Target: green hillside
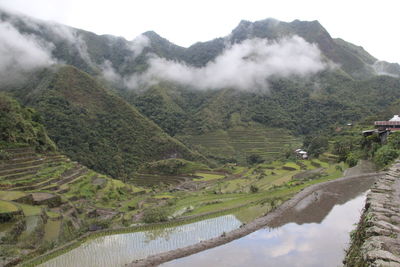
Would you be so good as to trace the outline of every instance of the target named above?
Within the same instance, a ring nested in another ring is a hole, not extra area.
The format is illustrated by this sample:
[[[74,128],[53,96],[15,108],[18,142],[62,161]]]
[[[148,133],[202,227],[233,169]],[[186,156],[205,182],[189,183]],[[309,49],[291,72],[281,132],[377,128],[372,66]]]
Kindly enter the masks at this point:
[[[25,103],[36,108],[43,118],[43,122],[50,136],[61,150],[72,159],[78,161],[88,167],[115,177],[128,177],[144,162],[174,157],[183,157],[191,160],[198,157],[181,143],[167,135],[159,127],[142,115],[133,107],[117,96],[109,92],[89,75],[71,66],[61,66],[55,72],[49,71],[35,88],[30,84],[16,92]]]
[[[56,59],[69,65],[48,70],[38,70],[28,75],[29,84],[16,88],[1,88],[11,92],[26,104],[37,108],[51,137],[68,156],[96,170],[117,177],[127,177],[133,174],[142,163],[176,157],[194,160],[202,158],[184,145],[196,149],[196,145],[209,142],[213,143],[226,142],[221,150],[243,161],[243,154],[258,153],[255,147],[264,142],[239,141],[237,146],[233,141],[240,138],[228,135],[231,129],[255,124],[274,132],[283,131],[299,140],[305,136],[328,132],[347,123],[367,120],[396,111],[396,102],[400,95],[400,81],[395,77],[376,75],[377,60],[361,47],[338,38],[333,39],[325,28],[317,21],[301,21],[283,22],[270,19],[252,22],[243,21],[226,37],[195,44],[187,48],[178,46],[152,31],[144,33],[148,41],[139,52],[134,52],[135,42],[108,35],[101,35],[61,25],[52,25],[45,22],[0,11],[1,20],[8,21],[22,33],[38,37],[55,45],[52,56]],[[265,38],[272,40],[297,35],[318,46],[324,59],[336,63],[336,67],[327,69],[309,77],[271,77],[268,81],[268,88],[239,90],[231,88],[215,88],[211,90],[199,90],[165,81],[134,89],[128,88],[123,79],[146,70],[149,58],[156,56],[186,64],[190,67],[202,67],[220,55],[229,45],[253,38]],[[100,78],[102,65],[106,61],[110,62],[116,75],[122,77],[119,81],[110,83]],[[71,34],[69,41],[58,34],[60,29]],[[392,68],[397,69],[397,65],[381,64],[383,69]],[[179,136],[183,144],[170,136]],[[271,154],[278,149],[270,145]],[[200,147],[201,152],[212,155]]]
[[[40,116],[34,109],[21,107],[17,101],[2,93],[0,93],[0,149],[2,148],[24,146],[32,146],[41,151],[48,151],[55,150],[55,145],[50,139],[41,123],[42,120]]]
[[[259,155],[265,160],[272,161],[280,157],[284,151],[290,147],[293,149],[301,147],[301,140],[300,140],[289,133],[288,130],[276,128],[267,128],[260,125],[252,124],[246,127],[242,126],[237,126],[224,130],[219,130],[199,135],[193,135],[181,137],[192,146],[204,154],[212,158],[231,159],[237,160],[240,164],[247,164],[246,159],[251,155]]]

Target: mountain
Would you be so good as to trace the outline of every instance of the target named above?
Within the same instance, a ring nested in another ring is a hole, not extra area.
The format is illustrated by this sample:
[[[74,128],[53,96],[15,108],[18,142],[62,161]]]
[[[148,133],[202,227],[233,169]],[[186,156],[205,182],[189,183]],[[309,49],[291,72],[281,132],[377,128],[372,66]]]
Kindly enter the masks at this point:
[[[143,71],[146,67],[146,55],[154,54],[165,59],[181,61],[196,67],[204,66],[209,62],[213,60],[232,44],[243,42],[244,40],[256,38],[275,40],[284,37],[296,35],[301,37],[309,43],[315,43],[325,57],[335,63],[353,78],[362,79],[368,78],[376,73],[373,66],[378,60],[366,52],[363,48],[347,42],[339,38],[334,39],[318,21],[299,21],[285,22],[269,19],[254,22],[242,21],[228,36],[205,42],[197,43],[187,48],[177,46],[153,31],[149,31],[142,34],[147,39],[139,38],[128,42],[125,38],[108,35],[97,35],[93,33],[59,24],[42,21],[21,15],[13,14],[0,10],[0,20],[9,23],[22,33],[32,35],[46,42],[53,44],[52,56],[63,62],[74,66],[91,74],[100,74],[102,70],[102,64],[106,61],[111,63],[116,72],[120,75],[125,75]]]
[[[173,157],[181,157],[189,159],[198,159],[196,155],[181,143],[167,135],[154,123],[142,115],[132,106],[116,95],[108,91],[88,74],[81,71],[74,67],[66,65],[43,71],[34,75],[39,80],[36,84],[32,78],[30,83],[20,88],[13,88],[13,93],[27,105],[36,108],[43,118],[43,122],[50,136],[54,140],[58,147],[70,157],[95,170],[117,177],[128,177],[138,168],[141,163]]]
[[[349,122],[355,122],[397,110],[396,102],[400,94],[399,65],[378,60],[362,48],[339,38],[332,38],[326,29],[317,21],[299,21],[285,22],[269,19],[254,22],[242,21],[229,35],[206,42],[199,42],[187,48],[178,46],[150,30],[131,41],[109,35],[100,35],[58,24],[0,11],[1,23],[10,37],[18,36],[47,56],[47,62],[27,69],[25,59],[13,54],[14,38],[8,38],[12,62],[17,62],[23,70],[18,79],[14,78],[15,71],[4,77],[0,89],[9,91],[27,105],[35,107],[43,117],[49,135],[67,155],[96,170],[116,176],[128,176],[145,162],[172,157],[181,157],[191,160],[203,158],[196,151],[222,162],[234,158],[242,160],[253,152],[262,153],[250,144],[245,144],[236,136],[245,128],[248,135],[253,128],[258,138],[264,134],[280,132],[290,140],[331,130]],[[229,152],[225,160],[220,154],[216,157],[213,138],[218,138]],[[276,143],[278,139],[270,141],[261,140],[260,144]],[[275,154],[283,152],[272,145]]]
[[[19,105],[19,103],[12,98],[0,92],[0,147],[3,148],[23,146],[30,146],[39,151],[45,152],[46,151],[52,151],[56,150],[56,146],[48,136],[42,124],[42,120],[38,112],[30,108],[24,108]]]

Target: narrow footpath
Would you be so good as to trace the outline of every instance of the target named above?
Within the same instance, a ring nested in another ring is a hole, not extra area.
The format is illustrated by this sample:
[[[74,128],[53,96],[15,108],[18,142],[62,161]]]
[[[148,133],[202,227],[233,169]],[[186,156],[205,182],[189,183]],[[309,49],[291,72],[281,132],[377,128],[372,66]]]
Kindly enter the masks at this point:
[[[356,230],[351,237],[351,244],[343,264],[347,267],[379,267],[400,267],[400,160],[397,160],[384,175],[380,176],[368,193],[364,211]]]

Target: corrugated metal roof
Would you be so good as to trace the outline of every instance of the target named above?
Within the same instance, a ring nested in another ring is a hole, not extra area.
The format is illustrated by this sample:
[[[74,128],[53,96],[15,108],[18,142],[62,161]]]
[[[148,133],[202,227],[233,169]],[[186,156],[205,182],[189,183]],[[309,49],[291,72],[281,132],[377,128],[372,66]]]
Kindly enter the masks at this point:
[[[394,115],[392,119],[388,120],[391,121],[395,121],[400,122],[400,118],[399,115]]]

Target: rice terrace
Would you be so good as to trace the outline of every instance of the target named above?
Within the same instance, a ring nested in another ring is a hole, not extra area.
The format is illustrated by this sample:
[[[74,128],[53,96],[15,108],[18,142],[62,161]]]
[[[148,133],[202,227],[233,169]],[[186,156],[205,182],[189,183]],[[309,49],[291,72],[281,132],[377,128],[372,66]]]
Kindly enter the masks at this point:
[[[400,159],[400,81],[400,68],[397,50],[400,41],[395,34],[398,3],[391,0],[381,4],[367,0],[361,3],[339,0],[329,5],[312,0],[273,2],[249,1],[188,2],[184,5],[176,0],[135,3],[128,1],[98,1],[0,0],[0,266],[85,267],[159,266],[170,267],[188,266],[377,267],[400,267]]]

